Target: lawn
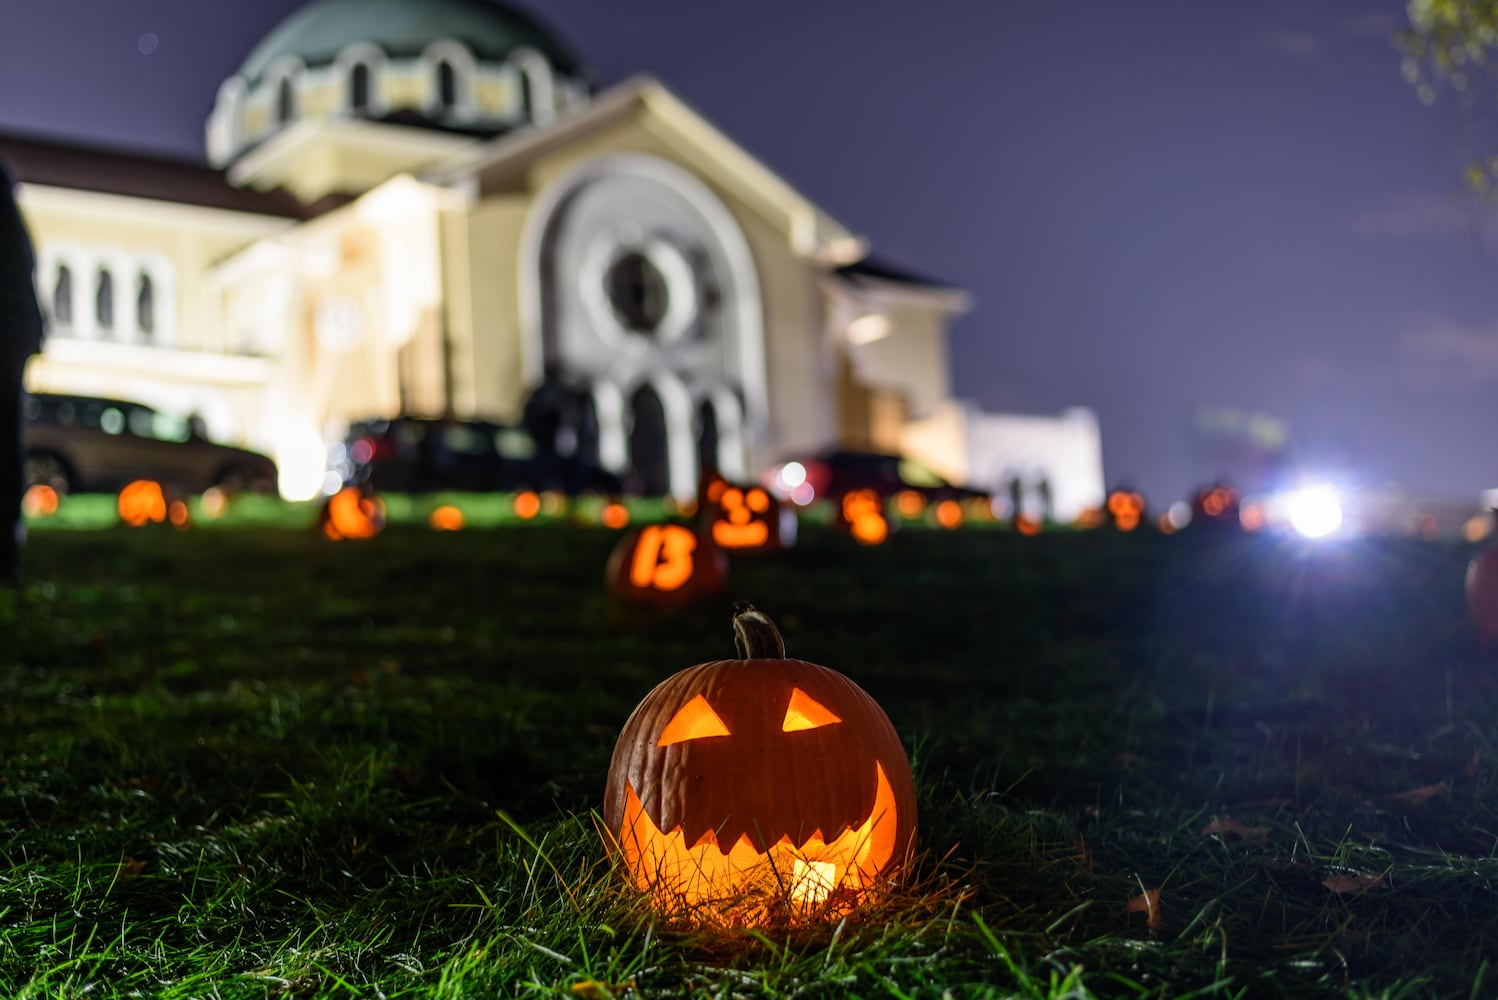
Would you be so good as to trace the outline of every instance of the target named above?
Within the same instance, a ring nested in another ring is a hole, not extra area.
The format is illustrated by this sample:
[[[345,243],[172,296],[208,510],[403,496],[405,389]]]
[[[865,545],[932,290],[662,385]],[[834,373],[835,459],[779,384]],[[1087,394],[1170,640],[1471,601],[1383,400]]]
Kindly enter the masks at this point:
[[[110,518],[85,514],[34,528],[25,593],[0,592],[0,997],[679,997],[1492,996],[1498,989],[1498,678],[1498,652],[1482,649],[1465,618],[1460,585],[1470,546],[1385,539],[1310,547],[1285,540],[1118,533],[905,530],[870,550],[811,523],[790,552],[734,559],[728,596],[673,615],[619,607],[602,590],[603,565],[619,534],[601,527],[478,516],[463,533],[433,533],[409,502],[378,539],[333,544],[313,533],[308,511],[275,507],[190,531],[82,526]],[[629,712],[657,681],[690,664],[733,655],[730,598],[750,600],[778,621],[791,654],[844,671],[884,705],[913,759],[923,855],[904,894],[863,918],[761,934],[696,932],[653,920],[608,861],[595,826],[612,745]]]

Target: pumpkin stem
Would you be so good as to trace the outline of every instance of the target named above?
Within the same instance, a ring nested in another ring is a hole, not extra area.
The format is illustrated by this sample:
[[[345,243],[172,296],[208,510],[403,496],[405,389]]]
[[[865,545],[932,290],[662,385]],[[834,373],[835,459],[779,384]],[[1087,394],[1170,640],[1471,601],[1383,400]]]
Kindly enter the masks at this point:
[[[772,621],[748,602],[738,601],[734,603],[735,613],[733,619],[736,648],[741,659],[785,659],[785,647],[783,638]]]

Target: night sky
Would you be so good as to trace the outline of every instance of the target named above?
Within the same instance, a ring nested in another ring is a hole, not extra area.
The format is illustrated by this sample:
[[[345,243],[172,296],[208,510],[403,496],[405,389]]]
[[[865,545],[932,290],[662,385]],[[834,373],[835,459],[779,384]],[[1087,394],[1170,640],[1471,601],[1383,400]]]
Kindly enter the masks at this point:
[[[1426,108],[1403,79],[1390,34],[1403,24],[1403,0],[1083,3],[758,0],[741,4],[676,0],[529,0],[607,84],[647,70],[892,261],[971,289],[977,303],[953,333],[955,392],[991,409],[1046,412],[1084,403],[1100,413],[1108,481],[1128,480],[1166,501],[1220,471],[1191,441],[1192,414],[1201,406],[1242,408],[1287,420],[1295,458],[1364,486],[1399,480],[1413,492],[1467,499],[1498,483],[1498,226],[1464,189],[1460,173],[1473,152],[1498,152],[1498,115],[1446,98]],[[201,158],[202,126],[218,86],[260,38],[301,1],[54,0],[8,6],[0,54],[0,128]]]

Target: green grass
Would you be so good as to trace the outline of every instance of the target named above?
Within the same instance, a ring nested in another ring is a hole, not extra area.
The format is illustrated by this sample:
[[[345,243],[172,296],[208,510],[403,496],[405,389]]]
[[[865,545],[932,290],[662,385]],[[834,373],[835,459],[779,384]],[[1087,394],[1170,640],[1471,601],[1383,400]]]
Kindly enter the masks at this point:
[[[857,921],[756,935],[689,932],[654,921],[609,864],[594,824],[612,744],[629,711],[657,681],[690,663],[732,655],[728,598],[672,615],[621,609],[602,592],[602,568],[617,534],[561,519],[518,525],[493,500],[464,500],[484,530],[428,532],[421,502],[392,503],[392,527],[373,542],[330,544],[310,530],[311,509],[268,504],[191,531],[72,530],[109,521],[106,501],[34,527],[25,594],[0,593],[0,997],[972,996],[1025,997],[1491,996],[1498,987],[1498,745],[1498,656],[1480,649],[1462,613],[1463,547],[1389,540],[1318,550],[1260,539],[908,530],[867,551],[813,524],[794,551],[734,561],[730,597],[751,600],[779,622],[792,654],[842,669],[884,704],[914,757],[923,855],[907,893]],[[1127,905],[1144,890],[1159,890],[1158,927]],[[1215,817],[1232,817],[1248,835],[1202,832]],[[1326,881],[1366,875],[1359,891],[1333,892]],[[1400,795],[1446,782],[1426,799]]]

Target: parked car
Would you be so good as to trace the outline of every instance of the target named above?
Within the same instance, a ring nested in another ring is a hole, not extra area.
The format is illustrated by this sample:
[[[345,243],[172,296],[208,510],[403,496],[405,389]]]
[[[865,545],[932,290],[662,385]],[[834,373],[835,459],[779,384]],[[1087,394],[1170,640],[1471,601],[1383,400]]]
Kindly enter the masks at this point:
[[[113,492],[135,479],[151,479],[194,494],[215,486],[229,490],[274,493],[277,488],[277,467],[272,459],[259,453],[213,442],[204,435],[197,420],[165,413],[140,403],[106,398],[40,393],[28,396],[25,404],[26,484],[46,484],[60,493]]]
[[[334,471],[346,483],[392,492],[554,490],[570,493],[618,493],[622,489],[618,477],[580,458],[565,458],[542,450],[526,428],[478,420],[437,419],[402,416],[389,419],[372,419],[352,423],[340,453],[334,453]]]
[[[804,505],[814,500],[838,497],[854,490],[871,489],[885,499],[904,491],[913,491],[929,503],[947,499],[992,498],[987,492],[953,484],[915,460],[892,454],[838,450],[831,450],[812,456],[794,458],[771,467],[765,475],[764,484],[774,495]]]

